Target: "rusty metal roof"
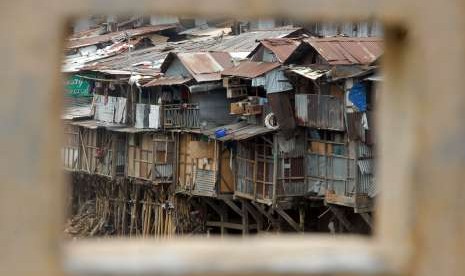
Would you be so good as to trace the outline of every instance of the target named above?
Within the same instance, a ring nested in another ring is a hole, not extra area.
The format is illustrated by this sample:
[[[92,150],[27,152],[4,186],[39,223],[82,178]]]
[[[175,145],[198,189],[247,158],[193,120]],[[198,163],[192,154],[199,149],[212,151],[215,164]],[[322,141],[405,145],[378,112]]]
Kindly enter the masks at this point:
[[[169,52],[198,52],[219,43],[214,39],[191,39],[182,41],[161,43],[152,47],[136,50],[129,55],[125,54],[120,54],[115,56],[103,58],[97,61],[93,61],[92,63],[87,63],[87,65],[84,69],[92,70],[97,69],[118,69],[131,70],[135,68],[137,64],[141,64],[143,63],[148,64],[150,68],[159,68]]]
[[[143,85],[143,87],[150,87],[168,85],[179,85],[184,84],[193,79],[191,78],[184,78],[180,76],[165,76],[167,77],[163,77],[155,79]]]
[[[121,31],[113,32],[101,35],[94,36],[90,37],[86,37],[68,40],[66,48],[71,49],[83,47],[97,44],[106,42],[113,41],[123,38],[126,34],[132,37],[144,35],[170,29],[176,28],[178,24],[165,24],[167,25],[146,26],[134,29],[129,29]]]
[[[261,41],[260,42],[261,45],[269,50],[275,54],[279,62],[284,63],[293,53],[298,47],[300,45],[301,41],[296,40],[288,38],[275,38],[273,39],[265,39]]]
[[[222,72],[222,75],[233,76],[248,78],[254,78],[264,74],[280,66],[280,63],[262,62],[244,61],[235,66],[227,69]]]
[[[233,67],[232,58],[229,53],[223,52],[195,52],[191,53],[170,53],[164,62],[161,68],[164,73],[171,63],[173,59],[177,57],[192,76],[197,82],[216,81],[221,80],[221,73],[224,69],[228,68]]]
[[[380,38],[372,37],[368,38],[346,37],[330,37],[328,38],[309,38],[304,40],[313,48],[331,65],[342,65],[365,64],[365,65],[374,63],[383,53],[383,40]]]

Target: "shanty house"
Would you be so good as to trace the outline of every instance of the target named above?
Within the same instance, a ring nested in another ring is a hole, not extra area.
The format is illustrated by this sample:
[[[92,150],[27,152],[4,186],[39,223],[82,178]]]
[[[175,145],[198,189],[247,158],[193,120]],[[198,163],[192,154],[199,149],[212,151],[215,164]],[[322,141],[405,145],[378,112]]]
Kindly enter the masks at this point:
[[[218,125],[230,123],[234,118],[229,114],[228,110],[230,101],[226,97],[226,90],[223,88],[221,80],[221,73],[224,69],[229,68],[233,65],[231,56],[227,53],[223,52],[196,52],[194,53],[170,53],[166,58],[161,67],[161,71],[164,75],[163,77],[156,79],[144,85],[145,88],[151,88],[150,92],[162,106],[163,128],[168,129],[207,129]]]
[[[375,87],[364,79],[377,69],[376,63],[382,54],[382,41],[377,38],[357,38],[335,37],[333,38],[312,38],[304,40],[312,49],[308,54],[312,63],[296,66],[289,66],[287,75],[296,88],[295,103],[295,113],[298,125],[309,128],[306,137],[306,176],[309,187],[315,194],[324,195],[327,203],[342,205],[352,207],[358,212],[370,211],[372,206],[372,198],[375,193],[372,132],[373,124],[374,100],[376,96]]]
[[[177,192],[183,193],[196,196],[201,196],[216,197],[225,194],[232,194],[234,191],[234,175],[230,165],[232,158],[231,152],[227,145],[214,139],[210,139],[206,136],[192,133],[183,133],[180,137],[179,145],[178,178],[176,185]]]

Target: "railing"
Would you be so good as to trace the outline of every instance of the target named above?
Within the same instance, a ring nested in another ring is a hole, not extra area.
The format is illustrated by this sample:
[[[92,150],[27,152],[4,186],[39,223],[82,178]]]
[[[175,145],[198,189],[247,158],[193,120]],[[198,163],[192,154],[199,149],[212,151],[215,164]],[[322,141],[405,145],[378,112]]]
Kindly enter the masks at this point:
[[[186,128],[193,129],[200,128],[199,108],[198,104],[174,104],[172,105],[167,105],[163,106],[163,125],[165,129],[176,128]]]

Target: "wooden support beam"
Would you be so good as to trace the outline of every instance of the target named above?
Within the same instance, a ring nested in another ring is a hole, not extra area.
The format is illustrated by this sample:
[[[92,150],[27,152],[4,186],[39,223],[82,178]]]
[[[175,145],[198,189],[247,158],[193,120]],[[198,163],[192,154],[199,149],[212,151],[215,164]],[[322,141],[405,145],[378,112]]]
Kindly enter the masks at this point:
[[[255,206],[258,211],[263,215],[269,219],[270,221],[275,222],[276,220],[271,214],[271,212],[266,211],[264,207],[259,204],[255,202],[251,202],[253,206]]]
[[[231,199],[223,198],[222,200],[235,212],[242,217],[242,213],[243,215],[241,208],[238,207]]]
[[[244,201],[242,201],[242,225],[243,223],[242,235],[244,236],[249,234],[249,220],[248,211],[244,203]]]
[[[251,214],[257,225],[257,231],[262,231],[263,227],[263,219],[261,213],[254,208],[247,200],[242,200],[242,203],[250,214]]]
[[[222,224],[221,229],[221,235],[223,236],[228,234],[228,231],[226,227],[225,228],[225,223],[227,223],[229,218],[229,216],[227,210],[223,210],[225,211],[221,214],[220,215],[220,220]]]
[[[278,207],[274,209],[277,211],[276,212],[285,220],[290,224],[295,231],[300,232],[301,230],[299,224],[282,209]]]
[[[239,230],[243,230],[243,226],[242,223],[223,222],[219,221],[207,221],[206,224],[206,226],[213,227],[221,227],[231,229]],[[250,226],[249,224],[249,229],[256,229],[257,225],[255,224],[251,224]]]
[[[359,213],[363,220],[367,223],[371,230],[373,227],[372,222],[372,218],[369,213]]]
[[[300,231],[304,232],[305,226],[305,217],[306,215],[304,206],[300,205],[299,208],[299,223]]]
[[[353,231],[353,227],[351,223],[349,222],[345,216],[344,212],[339,208],[341,207],[331,206],[333,205],[329,206],[330,210],[332,211],[341,223],[348,231]]]
[[[217,214],[221,216],[224,212],[224,208],[221,206],[217,204],[210,199],[206,197],[204,197],[204,201],[213,209],[214,209],[215,212],[217,212]]]

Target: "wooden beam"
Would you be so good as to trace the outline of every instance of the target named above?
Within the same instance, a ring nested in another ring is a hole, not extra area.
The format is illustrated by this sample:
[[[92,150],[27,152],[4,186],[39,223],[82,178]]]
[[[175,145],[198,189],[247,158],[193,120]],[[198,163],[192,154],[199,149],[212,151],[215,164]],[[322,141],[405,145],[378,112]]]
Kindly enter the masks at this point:
[[[217,221],[207,221],[206,224],[206,226],[215,227],[221,227],[238,230],[243,230],[243,225],[240,223],[225,222]],[[256,229],[257,225],[255,224],[251,224],[250,226],[249,224],[249,229]]]
[[[290,224],[295,231],[300,232],[301,230],[299,224],[291,217],[282,209],[278,207],[279,208],[275,208],[276,212],[285,220]]]
[[[305,228],[305,217],[306,215],[304,206],[300,205],[299,208],[299,226],[301,231],[303,232]]]
[[[353,225],[348,221],[340,207],[333,206],[329,206],[330,209],[335,215],[345,228],[349,231],[353,231]]]
[[[251,202],[253,206],[255,206],[257,210],[271,221],[274,222],[276,221],[275,217],[274,219],[270,212],[267,212],[264,208],[264,207],[259,204],[255,202]]]
[[[210,199],[206,197],[204,197],[204,201],[213,209],[214,209],[216,213],[217,211],[217,214],[221,216],[224,212],[224,208],[223,208],[219,205],[215,203]]]
[[[231,199],[223,198],[222,200],[235,212],[242,217],[243,214],[242,211]]]
[[[371,230],[373,227],[372,222],[372,218],[369,213],[359,213],[363,220],[367,223]]]
[[[246,200],[242,200],[242,203],[250,214],[251,214],[255,221],[257,225],[257,230],[260,231],[263,229],[263,219],[261,214]]]
[[[248,211],[243,200],[242,205],[242,225],[243,223],[242,235],[244,236],[249,234],[249,220]]]

